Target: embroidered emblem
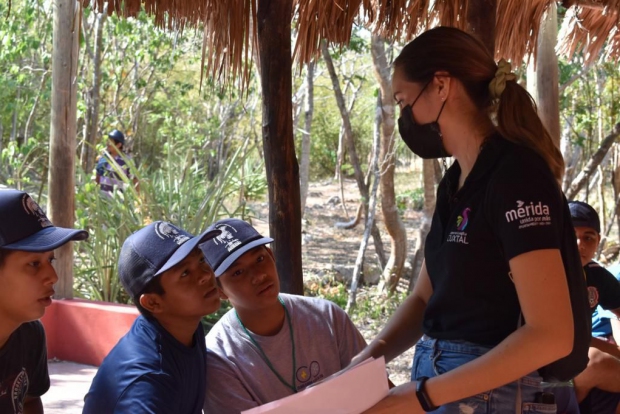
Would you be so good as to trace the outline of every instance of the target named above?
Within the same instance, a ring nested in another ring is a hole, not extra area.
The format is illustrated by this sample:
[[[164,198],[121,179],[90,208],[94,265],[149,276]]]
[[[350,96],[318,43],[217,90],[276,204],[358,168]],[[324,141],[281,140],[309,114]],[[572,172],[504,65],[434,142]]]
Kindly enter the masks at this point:
[[[52,224],[47,217],[39,205],[28,195],[24,194],[22,198],[22,205],[27,214],[35,216],[39,222],[42,228],[50,227]]]
[[[457,218],[457,230],[460,231],[464,231],[468,224],[469,217],[468,216],[471,210],[469,207],[468,207],[463,210],[463,212]]]
[[[599,301],[599,293],[596,287],[590,286],[588,286],[588,300],[591,308],[595,308],[598,305]]]

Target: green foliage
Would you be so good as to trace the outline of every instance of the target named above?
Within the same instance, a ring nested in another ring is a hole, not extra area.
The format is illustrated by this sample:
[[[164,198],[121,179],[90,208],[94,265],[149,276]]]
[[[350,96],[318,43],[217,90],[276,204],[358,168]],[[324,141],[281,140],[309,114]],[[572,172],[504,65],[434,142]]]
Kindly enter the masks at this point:
[[[49,99],[50,93],[49,72],[51,59],[52,39],[51,3],[43,0],[16,0],[11,2],[11,14],[8,13],[8,4],[0,1],[0,65],[0,149],[7,145],[9,140],[15,140],[21,145],[31,146],[27,139],[34,136],[41,145],[49,134]],[[29,168],[41,171],[46,165],[47,158],[34,157]]]
[[[394,312],[407,296],[407,292],[398,292],[391,296],[384,293],[379,293],[373,290],[360,289],[357,293],[356,305],[350,312],[350,316],[354,323],[358,324],[379,324],[393,314]],[[329,300],[344,309],[347,304],[349,292],[345,284],[333,281],[322,285],[314,284],[306,287],[306,294],[312,296],[318,297]]]
[[[46,180],[45,173],[47,169],[42,171],[38,169],[39,166],[47,164],[48,155],[46,146],[42,143],[37,142],[35,139],[30,138],[25,145],[20,146],[17,141],[12,141],[4,148],[0,154],[0,165],[2,165],[2,169],[0,169],[0,181],[9,186],[22,190],[26,190]]]
[[[402,193],[396,195],[396,204],[398,209],[401,214],[408,209],[412,209],[416,211],[422,211],[424,204],[424,188],[416,188],[418,189],[409,190]]]
[[[207,171],[197,160],[193,151],[179,152],[172,149],[162,166],[154,171],[141,171],[128,159],[131,175],[139,179],[139,191],[134,187],[133,182],[125,177],[125,188],[123,192],[115,191],[111,196],[101,192],[95,182],[88,182],[88,177],[81,177],[84,183],[76,195],[76,226],[89,230],[90,237],[86,242],[76,244],[78,262],[74,288],[77,296],[95,300],[128,303],[129,299],[121,287],[117,274],[117,261],[122,243],[129,235],[150,222],[158,220],[170,221],[193,234],[199,234],[222,215],[243,217],[246,213],[245,206],[235,197],[240,190],[237,182],[232,179],[244,161],[241,149],[230,157],[227,168],[221,170],[214,179],[209,179]],[[251,169],[249,174],[258,174]]]
[[[205,334],[209,332],[221,317],[232,308],[232,307],[229,301],[221,301],[221,307],[215,312],[213,314],[207,315],[202,319],[202,323]]]

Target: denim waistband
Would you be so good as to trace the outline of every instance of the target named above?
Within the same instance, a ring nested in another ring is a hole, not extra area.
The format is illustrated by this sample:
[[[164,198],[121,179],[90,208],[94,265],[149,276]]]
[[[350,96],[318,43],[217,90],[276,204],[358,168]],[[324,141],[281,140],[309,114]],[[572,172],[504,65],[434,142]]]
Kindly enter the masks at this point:
[[[443,351],[454,352],[479,356],[484,354],[489,351],[493,347],[478,344],[463,340],[448,340],[434,339],[424,334],[418,342],[416,346]]]
[[[474,359],[479,356],[483,355],[493,348],[463,340],[446,340],[434,339],[424,334],[416,345],[416,352],[421,348],[425,348],[434,355],[433,361],[446,353],[455,353],[473,356],[463,358],[463,362]],[[536,370],[520,379],[519,382],[528,386],[545,387],[550,385],[543,382]]]

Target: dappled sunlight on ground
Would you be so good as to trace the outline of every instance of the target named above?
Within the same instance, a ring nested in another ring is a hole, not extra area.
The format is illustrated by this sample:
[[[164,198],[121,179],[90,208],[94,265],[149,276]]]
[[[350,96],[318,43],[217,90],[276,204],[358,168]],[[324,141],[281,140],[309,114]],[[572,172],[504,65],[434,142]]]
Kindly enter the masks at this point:
[[[48,365],[51,382],[50,390],[42,396],[44,410],[46,414],[81,414],[83,405],[83,399],[89,388],[93,378],[98,368],[96,367],[78,364],[72,362],[58,361],[51,360]]]

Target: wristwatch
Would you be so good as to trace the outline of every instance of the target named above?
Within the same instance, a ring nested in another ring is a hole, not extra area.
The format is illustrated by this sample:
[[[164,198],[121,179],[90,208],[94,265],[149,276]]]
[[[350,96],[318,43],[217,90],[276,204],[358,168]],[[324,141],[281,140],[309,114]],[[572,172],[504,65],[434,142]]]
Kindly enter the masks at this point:
[[[425,383],[428,377],[422,377],[417,379],[416,390],[416,395],[420,404],[422,409],[426,412],[431,412],[436,410],[440,407],[433,405],[425,389]]]

